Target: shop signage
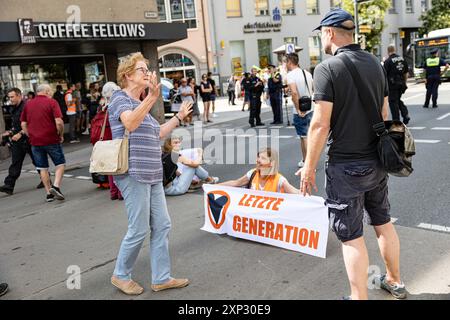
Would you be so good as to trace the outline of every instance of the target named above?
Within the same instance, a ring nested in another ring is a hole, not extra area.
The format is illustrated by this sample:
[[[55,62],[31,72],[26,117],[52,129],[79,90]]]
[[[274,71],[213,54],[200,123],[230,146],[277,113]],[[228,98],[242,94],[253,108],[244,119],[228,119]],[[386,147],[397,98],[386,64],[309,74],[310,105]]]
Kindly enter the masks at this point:
[[[244,33],[258,33],[277,32],[281,32],[281,28],[282,24],[278,23],[266,22],[262,23],[257,22],[252,24],[250,23],[244,25]]]
[[[22,43],[35,43],[36,39],[43,40],[79,39],[99,39],[130,38],[145,38],[146,36],[145,24],[127,23],[86,23],[76,24],[54,23],[33,23],[32,19],[18,19],[19,28],[21,35]]]

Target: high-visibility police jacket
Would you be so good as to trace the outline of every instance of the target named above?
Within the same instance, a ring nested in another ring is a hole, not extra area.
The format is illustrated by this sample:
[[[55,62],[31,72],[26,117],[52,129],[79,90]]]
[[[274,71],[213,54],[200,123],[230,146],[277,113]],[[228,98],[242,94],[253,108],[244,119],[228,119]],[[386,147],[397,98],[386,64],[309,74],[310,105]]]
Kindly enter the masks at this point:
[[[67,108],[67,115],[71,115],[76,114],[76,102],[73,96],[73,91],[69,89],[66,93],[64,97]]]
[[[442,58],[436,57],[432,58],[428,58],[426,61],[426,74],[427,78],[440,77],[441,70],[441,66],[445,66],[446,65],[445,61]]]

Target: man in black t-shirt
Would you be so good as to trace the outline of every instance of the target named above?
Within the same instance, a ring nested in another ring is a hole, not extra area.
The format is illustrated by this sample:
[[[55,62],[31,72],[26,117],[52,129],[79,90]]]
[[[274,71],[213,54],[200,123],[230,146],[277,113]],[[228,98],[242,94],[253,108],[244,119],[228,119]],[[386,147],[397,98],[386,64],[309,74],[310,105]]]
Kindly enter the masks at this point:
[[[343,245],[343,255],[351,290],[351,299],[369,299],[367,290],[369,261],[363,233],[364,212],[366,212],[366,221],[375,228],[379,241],[380,251],[386,264],[387,274],[379,277],[379,285],[398,299],[406,298],[406,289],[400,278],[399,240],[389,214],[390,208],[388,196],[388,176],[379,159],[377,152],[378,139],[367,116],[367,112],[364,108],[377,108],[386,120],[388,111],[388,89],[385,73],[378,59],[353,43],[355,25],[351,14],[341,9],[333,9],[325,17],[317,29],[321,31],[322,46],[326,54],[335,55],[317,66],[314,73],[314,91],[315,111],[310,126],[308,137],[308,151],[305,166],[296,174],[301,176],[301,191],[302,195],[311,194],[313,189],[317,190],[315,179],[315,172],[323,149],[329,136],[329,159],[326,170],[327,181],[326,185],[327,201],[331,227]],[[367,88],[367,93],[364,102],[361,101],[353,78],[342,59],[345,54],[355,66],[356,70],[364,75],[364,83],[358,84]]]
[[[386,72],[389,86],[389,106],[391,111],[392,119],[400,121],[400,112],[401,112],[404,124],[409,124],[410,118],[408,114],[408,110],[404,104],[401,100],[401,97],[406,90],[407,86],[406,84],[408,75],[408,65],[404,58],[396,54],[394,45],[390,45],[388,48],[388,52],[389,56],[384,63],[384,67]]]

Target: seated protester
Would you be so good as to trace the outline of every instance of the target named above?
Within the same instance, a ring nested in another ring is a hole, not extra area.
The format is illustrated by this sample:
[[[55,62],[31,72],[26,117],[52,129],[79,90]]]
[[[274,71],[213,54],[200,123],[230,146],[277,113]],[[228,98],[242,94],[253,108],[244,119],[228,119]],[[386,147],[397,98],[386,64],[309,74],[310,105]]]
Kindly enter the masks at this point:
[[[186,157],[181,154],[181,146],[182,138],[173,136],[165,140],[163,148],[163,157],[166,161],[163,160],[163,168],[165,171],[172,170],[173,166],[173,163],[170,164],[166,162],[171,159],[177,165],[176,176],[172,177],[171,181],[167,181],[164,187],[166,196],[177,196],[187,193],[196,175],[200,180],[210,184],[215,184],[220,180],[216,177],[211,177],[205,169],[201,167],[203,154],[203,150],[197,148],[198,152],[197,160],[193,160]],[[166,171],[163,176],[170,176]],[[168,157],[169,153],[172,157]]]
[[[245,187],[249,189],[270,192],[283,193],[298,194],[301,192],[291,185],[284,176],[283,176],[278,172],[279,168],[279,162],[278,153],[270,148],[267,148],[260,151],[257,156],[256,169],[252,169],[245,175],[238,179],[222,183],[219,185],[234,187]]]

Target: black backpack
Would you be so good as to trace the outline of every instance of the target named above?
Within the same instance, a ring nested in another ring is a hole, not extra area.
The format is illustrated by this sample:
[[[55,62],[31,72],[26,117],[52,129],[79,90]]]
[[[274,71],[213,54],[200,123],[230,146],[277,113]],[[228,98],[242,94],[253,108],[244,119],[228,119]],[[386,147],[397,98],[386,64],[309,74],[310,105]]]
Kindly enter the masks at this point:
[[[176,173],[178,168],[177,164],[173,162],[172,157],[173,153],[162,153],[163,174],[163,182],[164,188],[176,178]]]

